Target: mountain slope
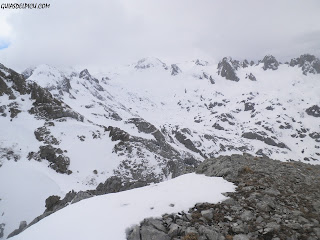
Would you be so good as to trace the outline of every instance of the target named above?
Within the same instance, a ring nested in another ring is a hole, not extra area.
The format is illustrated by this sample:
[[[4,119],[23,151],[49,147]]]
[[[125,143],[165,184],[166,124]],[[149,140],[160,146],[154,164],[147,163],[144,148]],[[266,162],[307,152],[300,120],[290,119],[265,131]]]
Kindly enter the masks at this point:
[[[317,145],[319,130],[319,125],[317,115],[311,113],[317,111],[320,99],[318,94],[319,90],[318,60],[310,55],[303,55],[297,60],[293,59],[290,64],[281,64],[272,56],[267,56],[256,64],[245,61],[241,62],[225,57],[218,65],[198,64],[200,61],[175,64],[180,70],[174,75],[166,64],[157,59],[142,59],[135,64],[120,68],[104,74],[98,73],[96,78],[92,77],[88,71],[84,70],[89,77],[82,79],[81,73],[62,73],[68,76],[70,84],[68,95],[66,91],[59,92],[45,85],[56,97],[60,98],[87,118],[96,123],[108,126],[117,126],[131,135],[154,139],[152,131],[140,127],[149,124],[154,130],[159,130],[166,142],[177,149],[190,154],[188,158],[197,160],[223,153],[246,152],[286,160],[317,161],[319,152]],[[39,83],[44,78],[40,75],[35,73],[28,78]],[[51,76],[55,74],[48,69],[46,75]],[[56,82],[58,78],[53,78],[51,82]],[[124,150],[125,155],[129,158],[129,154]],[[305,66],[310,66],[307,72]],[[100,91],[96,89],[98,83]],[[93,86],[87,84],[94,82]]]
[[[194,174],[184,175],[168,181],[146,187],[131,190],[119,193],[105,195],[88,199],[71,205],[54,214],[51,215],[12,239],[22,239],[26,240],[41,239],[92,239],[118,239],[116,240],[126,239],[126,229],[148,217],[160,217],[163,213],[179,212],[190,207],[199,202],[217,202],[227,199],[220,193],[234,191],[234,185],[220,178],[212,178]],[[213,189],[213,191],[207,191],[207,187]],[[51,232],[53,225],[56,231]]]
[[[6,236],[16,228],[21,220],[29,222],[45,210],[44,201],[48,196],[53,194],[63,196],[72,189],[77,191],[82,190],[92,189],[109,177],[116,174],[122,178],[137,180],[145,179],[150,182],[181,174],[186,167],[179,152],[166,143],[160,131],[152,130],[155,137],[133,130],[136,134],[132,136],[116,127],[94,123],[70,108],[55,92],[68,91],[68,82],[65,78],[61,77],[62,84],[55,88],[49,79],[42,76],[40,83],[46,85],[47,89],[43,88],[33,81],[26,81],[25,77],[1,65],[0,74],[1,112],[0,123],[2,127],[0,142],[1,201],[0,206],[1,216],[0,220],[2,236]],[[94,78],[86,71],[82,71],[79,75],[79,79],[84,81],[80,88],[83,92],[85,101],[85,89],[95,98],[101,98],[99,92],[104,91]],[[133,164],[127,162],[126,156],[121,157],[121,149],[135,148],[129,152],[131,158],[138,157]],[[118,121],[116,113],[108,106],[103,106],[104,110],[109,111],[112,119]],[[127,109],[116,102],[113,107],[127,113]],[[19,182],[15,177],[16,174],[28,180]],[[48,77],[58,76],[57,72],[47,75]],[[108,99],[113,99],[107,93],[102,96]],[[172,161],[171,157],[177,155],[177,162]],[[141,123],[140,119],[130,119],[134,121]],[[40,69],[33,69],[34,74]],[[24,199],[22,204],[19,199]],[[46,72],[42,70],[38,74]],[[60,84],[59,80],[54,84]]]
[[[95,168],[107,171],[113,167],[111,161],[106,161],[107,156],[112,155],[111,150],[112,146],[108,147],[112,142],[109,136],[105,134],[104,128],[90,123],[64,103],[56,99],[47,91],[33,83],[27,83],[23,76],[1,65],[0,70],[0,104],[1,113],[0,122],[1,126],[0,147],[0,166],[1,184],[0,220],[3,236],[7,235],[16,228],[21,220],[31,221],[35,217],[44,211],[44,200],[50,195],[54,194],[63,195],[71,189],[87,189],[89,184],[97,185],[96,178],[100,182],[105,180],[104,174],[98,175],[92,172]],[[92,134],[102,131],[102,136],[99,140],[82,148],[73,144],[79,133],[90,136],[93,140]],[[87,160],[85,153],[93,146],[96,153],[89,169],[91,174],[79,172],[85,168]],[[78,169],[76,160],[70,165],[70,157],[83,163]],[[75,171],[69,178],[60,173],[71,173]],[[48,165],[53,170],[47,169]]]
[[[285,161],[296,160],[319,165],[320,149],[320,96],[319,60],[311,55],[303,55],[287,64],[280,63],[272,56],[267,56],[257,63],[224,58],[217,65],[201,60],[172,64],[166,64],[158,59],[146,58],[133,64],[92,74],[86,69],[80,71],[70,68],[60,69],[46,65],[31,68],[20,74],[0,64],[0,122],[1,126],[0,147],[0,173],[1,177],[0,210],[0,229],[4,229],[3,235],[6,236],[16,228],[23,219],[29,222],[45,210],[44,201],[50,195],[58,195],[62,197],[71,190],[79,191],[93,189],[109,177],[114,175],[127,181],[157,182],[194,171],[195,167],[206,158],[243,152]],[[18,187],[14,175],[22,176]],[[24,199],[23,205],[16,199]],[[24,207],[16,211],[19,204]]]

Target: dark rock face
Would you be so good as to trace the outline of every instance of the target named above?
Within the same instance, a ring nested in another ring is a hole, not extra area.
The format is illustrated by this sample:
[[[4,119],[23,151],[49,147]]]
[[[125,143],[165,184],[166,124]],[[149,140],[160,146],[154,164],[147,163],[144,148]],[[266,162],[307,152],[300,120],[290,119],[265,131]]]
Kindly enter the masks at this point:
[[[66,78],[65,77],[58,87],[58,90],[61,90],[65,92],[70,93],[70,89],[72,88],[71,86],[70,79]]]
[[[128,190],[136,188],[140,188],[141,187],[146,186],[150,183],[143,181],[134,181],[136,182],[125,181],[118,177],[114,176],[109,178],[103,183],[100,183],[97,187],[94,193],[96,194],[94,195],[101,195],[109,193],[114,193]]]
[[[309,73],[315,74],[319,74],[320,72],[320,60],[313,55],[307,54],[303,54],[305,55],[301,55],[299,58],[295,58],[290,61],[290,66],[292,67],[296,66],[301,67],[304,75],[306,75]]]
[[[150,223],[146,220],[147,221],[145,226],[144,224],[141,228],[138,227],[131,230],[127,233],[127,239],[130,240],[171,240],[171,237],[164,232],[160,230],[159,230],[152,225],[147,225]]]
[[[152,133],[155,139],[146,139],[134,136],[130,136],[128,141],[120,141],[114,148],[114,152],[120,156],[127,155],[127,161],[122,161],[115,173],[116,175],[127,176],[131,176],[131,179],[147,181],[159,181],[168,176],[176,177],[186,172],[192,171],[198,165],[198,160],[195,160],[193,165],[189,165],[185,163],[185,159],[195,158],[190,154],[185,152],[183,156],[166,141],[163,135],[160,131],[157,130]],[[157,153],[158,159],[158,167],[161,167],[163,174],[157,176],[148,165],[148,163],[145,159],[149,153]],[[141,162],[136,163],[136,159],[140,159]],[[133,158],[132,151],[136,151]],[[132,166],[137,166],[133,168]]]
[[[121,178],[114,176],[109,178],[104,182],[106,183],[100,183],[96,189],[97,193],[100,195],[108,193],[113,193],[121,191],[122,188],[123,190],[123,182]]]
[[[245,78],[251,80],[252,81],[256,81],[256,77],[251,73],[248,75],[247,73]]]
[[[11,89],[9,88],[8,87],[5,81],[0,77],[0,96],[1,96],[5,94],[9,96],[9,99],[15,99],[15,97]]]
[[[225,130],[219,123],[215,123],[212,127],[213,127],[218,130]]]
[[[12,70],[7,68],[0,64],[0,76],[9,81],[12,82],[12,88],[17,91],[21,94],[23,95],[27,93],[28,93],[28,88],[24,77],[16,72]]]
[[[236,73],[236,71],[240,66],[240,62],[235,60],[232,60],[232,58],[229,58],[225,57],[219,62],[218,67],[218,74],[224,77],[228,80],[234,81],[238,82],[240,80]]]
[[[53,195],[49,197],[48,197],[45,202],[45,206],[47,211],[52,211],[54,205],[58,204],[60,200],[60,197],[58,196]]]
[[[271,69],[272,70],[277,70],[279,66],[279,63],[274,56],[270,55],[266,55],[268,56],[265,56],[261,62],[263,63],[263,67],[261,67],[265,70]]]
[[[44,126],[36,129],[34,133],[37,140],[46,144],[50,144],[57,145],[59,144],[59,141],[52,135],[51,134],[50,130],[45,126]]]
[[[240,155],[223,156],[213,159],[204,160],[195,172],[209,176],[223,177],[237,185],[236,193],[225,193],[230,198],[218,204],[204,203],[198,203],[187,212],[180,212],[176,214],[164,214],[160,219],[145,219],[138,225],[127,230],[127,240],[141,240],[142,229],[153,240],[152,236],[158,236],[162,239],[204,240],[213,239],[217,240],[230,239],[238,240],[261,239],[319,239],[320,203],[319,199],[320,195],[319,183],[320,166],[315,166],[298,162],[282,162],[263,157],[255,157],[248,154]]]
[[[5,225],[6,224],[2,223],[0,225],[0,238],[3,238],[4,234],[4,229]]]
[[[50,167],[56,171],[56,172],[61,173],[71,174],[72,173],[68,168],[70,164],[70,160],[69,157],[65,156],[63,152],[60,148],[56,148],[50,145],[46,145],[44,146],[40,146],[40,150],[36,153],[34,152],[30,152],[28,156],[29,160],[33,159],[39,161],[43,160],[44,159],[49,161],[50,163],[49,167]]]
[[[309,136],[317,142],[320,142],[320,133],[314,132],[312,133],[310,133]]]
[[[235,125],[234,118],[234,116],[232,114],[228,113],[223,113],[221,114],[217,116],[215,116],[219,119],[220,119],[221,122],[225,122],[232,126]]]
[[[249,64],[248,60],[245,59],[242,63],[242,65],[241,63],[242,68],[246,68],[250,65]]]
[[[206,61],[200,60],[198,58],[195,62],[196,65],[201,66],[207,66],[208,64],[208,62]]]
[[[242,134],[242,137],[249,139],[253,139],[258,140],[264,142],[264,143],[269,145],[274,146],[281,148],[285,148],[289,149],[284,143],[280,142],[277,143],[275,140],[267,136],[268,135],[264,132],[246,132]]]
[[[34,99],[33,107],[29,110],[29,113],[34,114],[38,117],[38,118],[47,120],[50,119],[57,119],[65,117],[71,118],[75,119],[79,121],[83,121],[83,116],[73,111],[70,107],[66,105],[62,102],[54,98],[49,91],[46,90],[37,85],[38,84],[32,83],[34,84],[30,84],[31,94],[31,99]]]
[[[2,105],[1,107],[0,105],[0,113],[2,117],[6,117],[7,116],[6,112],[7,106],[6,105]]]
[[[17,235],[23,231],[27,228],[27,222],[25,221],[21,221],[18,229],[14,230],[13,232],[9,234],[7,238],[10,238]]]
[[[177,74],[181,73],[181,70],[176,64],[172,64],[171,67],[171,75],[174,76],[179,75]]]
[[[91,76],[91,75],[87,69],[85,69],[79,73],[79,78],[81,78],[89,81],[93,81],[97,83],[99,83],[98,79],[95,78]]]
[[[175,138],[181,143],[188,149],[192,151],[201,154],[199,155],[203,155],[201,151],[198,149],[197,148],[191,140],[187,138],[187,136],[181,131],[176,131],[175,134]]]
[[[13,93],[12,89],[16,90],[18,92],[22,95],[26,94],[29,92],[25,81],[25,78],[21,75],[10,69],[5,67],[4,65],[0,64],[0,96],[1,96],[5,94],[9,96],[9,99],[15,99],[16,97]],[[9,88],[6,82],[7,81],[11,82],[11,87]],[[7,80],[5,82],[4,78],[5,79]]]
[[[117,127],[108,126],[107,131],[110,131],[109,136],[109,138],[110,136],[112,141],[117,141],[119,140],[124,141],[128,141],[130,136],[127,132],[124,131]]]
[[[279,128],[282,129],[292,129],[292,127],[289,123],[285,122],[284,125],[280,125]]]
[[[81,191],[77,193],[71,202],[72,204],[75,203],[76,203],[82,200],[90,198],[94,196],[93,194],[87,191]]]
[[[307,109],[306,108],[306,113],[311,116],[316,117],[320,117],[320,107],[317,105],[313,105],[313,106]]]
[[[132,123],[138,128],[139,132],[142,132],[148,134],[152,134],[158,142],[160,143],[158,144],[162,146],[166,144],[166,141],[164,136],[159,129],[158,130],[155,126],[141,118],[132,118],[128,120],[127,123]]]
[[[184,153],[182,154],[170,145],[164,134],[173,141],[175,133],[170,130],[170,133],[164,129],[160,130],[150,123],[141,118],[131,118],[126,121],[126,124],[134,124],[138,131],[143,133],[150,134],[155,138],[153,139],[147,139],[140,137],[130,135],[126,132],[119,128],[109,126],[105,131],[110,131],[109,135],[113,141],[120,141],[114,147],[113,151],[118,155],[126,157],[126,161],[122,161],[115,173],[116,176],[125,176],[127,180],[138,180],[150,182],[151,181],[161,181],[165,175],[175,177],[187,172],[193,171],[199,162],[189,153]],[[155,175],[146,159],[149,154],[154,154],[156,153],[158,165],[162,170],[163,174],[159,175]],[[132,166],[136,166],[133,169]],[[188,159],[187,162],[184,160]]]
[[[254,110],[255,103],[247,102],[245,103],[245,107],[244,111],[250,111]]]
[[[99,80],[95,78],[91,75],[87,69],[85,69],[79,73],[79,78],[81,78],[87,80],[90,84],[91,82],[91,87],[98,91],[104,91],[104,88],[99,84]],[[95,93],[96,97],[101,100],[102,100],[102,97],[97,93]],[[65,83],[68,84],[68,82]],[[70,82],[69,83],[70,85]]]
[[[191,154],[186,152],[182,154],[170,145],[162,132],[153,125],[141,118],[131,118],[126,121],[127,124],[134,124],[137,128],[139,132],[150,134],[155,138],[153,139],[147,139],[140,137],[130,135],[125,131],[119,128],[110,126],[105,130],[108,131],[112,141],[120,141],[113,147],[113,152],[120,156],[124,156],[126,160],[121,162],[118,168],[114,172],[116,176],[121,176],[128,180],[135,181],[137,180],[149,182],[155,182],[160,181],[165,177],[171,176],[175,177],[187,172],[193,171],[199,162]],[[150,166],[150,162],[146,160],[150,154],[156,154],[157,158],[157,167],[159,167],[163,170],[161,174],[155,174],[153,170],[154,166]],[[174,132],[167,132],[166,134],[173,134],[167,137],[173,141]],[[188,159],[187,164],[185,159]],[[192,158],[195,161],[191,161]]]
[[[40,146],[40,158],[48,160],[51,164],[50,165],[51,168],[55,170],[59,173],[66,173],[70,174],[71,172],[68,168],[70,164],[70,159],[64,155],[61,149],[59,148],[55,148],[50,145],[45,145],[47,146]]]
[[[211,75],[209,78],[211,84],[215,84],[215,81],[212,77]]]
[[[19,108],[19,104],[15,102],[13,102],[8,105],[8,106],[10,114],[10,118],[14,118],[18,116],[17,115],[22,111]]]
[[[141,118],[132,118],[128,120],[127,123],[132,123],[137,127],[140,132],[146,133],[148,134],[156,132],[158,129],[153,125]]]

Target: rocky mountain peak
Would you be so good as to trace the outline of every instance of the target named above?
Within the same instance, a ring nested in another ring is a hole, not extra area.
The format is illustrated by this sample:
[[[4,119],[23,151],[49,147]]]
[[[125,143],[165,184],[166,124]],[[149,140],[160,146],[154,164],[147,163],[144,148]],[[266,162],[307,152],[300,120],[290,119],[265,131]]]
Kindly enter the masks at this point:
[[[27,90],[25,79],[22,75],[8,68],[1,64],[0,65],[0,96],[5,95],[5,94],[9,96],[9,99],[15,99],[16,97],[13,91],[11,90],[14,90],[21,94],[26,94]]]
[[[157,58],[144,58],[140,60],[139,60],[135,66],[135,69],[147,69],[157,67],[161,67],[167,70],[168,68],[165,63],[160,60]]]
[[[91,84],[90,86],[93,87],[95,90],[100,91],[104,91],[104,88],[99,84],[99,80],[91,75],[87,69],[85,69],[79,73],[79,78],[83,79],[85,80]],[[96,91],[94,94],[97,98],[102,99],[103,99]],[[89,86],[86,86],[87,90],[89,87]],[[85,85],[87,85],[86,83]]]
[[[65,93],[69,93],[71,88],[70,80],[71,76],[67,72],[57,69],[56,67],[50,66],[46,64],[43,64],[36,67],[30,68],[29,68],[22,72],[22,75],[26,78],[29,83],[35,82],[38,85],[50,91],[54,90],[55,92],[51,94],[55,95],[55,97],[59,98]]]
[[[35,69],[35,67],[28,67],[30,68],[25,69],[21,74],[27,79],[32,75]]]
[[[241,64],[242,68],[245,68],[249,66],[249,64],[248,60],[245,59]]]
[[[206,61],[197,59],[195,62],[196,65],[201,66],[208,66],[209,63]]]
[[[320,72],[320,60],[313,55],[308,54],[304,54],[299,57],[291,60],[289,65],[292,67],[296,66],[301,67],[304,75],[307,75],[308,73],[319,74]]]
[[[177,74],[181,73],[181,70],[176,64],[172,64],[171,67],[171,75],[174,76],[179,75]]]
[[[263,63],[263,67],[261,67],[265,70],[269,69],[273,70],[277,70],[280,64],[279,63],[273,55],[266,55],[263,59],[263,60],[259,62]]]
[[[0,71],[3,73],[7,73],[8,74],[9,73],[9,69],[4,66],[4,65],[0,63]]]
[[[236,69],[237,71],[241,66],[240,62],[236,60],[234,60],[230,57],[224,57],[218,64],[218,74],[224,77],[228,80],[234,81],[238,82],[240,80],[236,73]]]
[[[99,83],[98,79],[97,79],[93,77],[92,76],[89,72],[88,69],[86,69],[82,70],[79,74],[79,78],[85,79],[86,80],[93,81],[97,83]]]

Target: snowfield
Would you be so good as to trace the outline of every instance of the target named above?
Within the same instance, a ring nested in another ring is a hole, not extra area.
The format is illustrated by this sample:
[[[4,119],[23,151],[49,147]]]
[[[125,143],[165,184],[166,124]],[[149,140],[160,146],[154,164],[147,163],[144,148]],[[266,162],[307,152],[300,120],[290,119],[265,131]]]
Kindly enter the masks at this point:
[[[113,240],[126,240],[126,229],[149,217],[159,217],[163,214],[168,213],[176,213],[182,211],[186,211],[197,203],[205,202],[216,203],[227,199],[222,193],[235,191],[235,186],[231,183],[221,178],[213,177],[208,177],[192,173],[181,176],[171,180],[145,187],[122,192],[95,197],[73,204],[53,214],[27,229],[19,235],[12,238],[12,240],[68,240],[72,239],[83,240],[93,239],[98,240],[112,239]]]
[[[42,214],[45,209],[45,199],[50,195],[63,195],[55,180],[47,175],[49,169],[42,164],[38,163],[31,164],[27,161],[17,162],[10,161],[5,163],[0,169],[0,190],[1,188],[0,214],[4,213],[0,218],[2,222],[6,223],[6,230],[5,234],[7,235],[19,226],[19,222],[23,219],[29,223],[38,215]]]
[[[58,195],[63,198],[68,191],[92,190],[112,176],[131,182],[139,181],[151,183],[168,180],[184,173],[194,171],[198,164],[206,159],[226,155],[247,153],[259,157],[265,156],[282,161],[300,161],[312,164],[320,164],[320,75],[318,71],[320,60],[313,60],[314,69],[308,61],[310,57],[305,55],[300,58],[304,65],[282,64],[277,67],[276,60],[269,56],[266,61],[247,64],[227,58],[217,64],[200,60],[175,63],[165,63],[155,58],[146,58],[129,65],[95,71],[84,69],[64,68],[42,65],[27,70],[20,75],[0,64],[0,234],[3,230],[3,238],[19,227],[20,221],[31,221],[45,210],[45,199],[51,195]],[[229,74],[234,75],[235,80],[227,79],[220,71],[222,65],[229,66]],[[42,101],[42,92],[51,97],[46,97],[47,103]],[[61,100],[61,106],[53,104]]]

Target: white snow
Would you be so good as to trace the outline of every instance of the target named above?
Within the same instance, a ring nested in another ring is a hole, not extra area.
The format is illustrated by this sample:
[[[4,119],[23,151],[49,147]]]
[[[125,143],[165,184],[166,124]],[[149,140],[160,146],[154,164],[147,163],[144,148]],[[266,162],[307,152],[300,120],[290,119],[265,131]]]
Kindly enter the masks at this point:
[[[296,133],[295,129],[309,129],[309,133],[314,132],[319,132],[320,128],[317,118],[311,117],[305,114],[305,109],[320,102],[318,91],[320,93],[319,74],[310,74],[306,76],[302,74],[301,68],[293,67],[283,64],[275,71],[262,69],[262,64],[241,68],[236,72],[241,81],[235,82],[227,80],[217,74],[217,65],[211,63],[196,66],[195,61],[183,62],[177,64],[182,71],[176,76],[171,76],[170,68],[166,70],[163,66],[171,66],[155,58],[145,58],[133,64],[108,70],[91,75],[100,79],[107,76],[111,78],[108,82],[99,81],[105,91],[98,91],[86,80],[70,75],[70,71],[59,71],[55,68],[42,66],[29,78],[35,80],[44,86],[43,79],[52,78],[51,83],[61,82],[60,76],[68,76],[72,87],[69,93],[59,95],[68,105],[94,123],[106,126],[116,126],[126,131],[131,135],[149,139],[155,139],[152,135],[139,132],[133,125],[125,123],[129,118],[138,117],[145,119],[159,129],[166,128],[169,136],[176,127],[190,129],[192,133],[188,138],[196,145],[202,144],[200,148],[205,155],[209,153],[215,155],[237,153],[241,153],[241,150],[220,151],[220,144],[226,146],[232,143],[234,147],[242,147],[246,144],[248,153],[254,154],[261,149],[271,157],[284,161],[293,160],[304,161],[305,156],[313,158],[312,163],[319,164],[315,141],[308,136],[304,139],[295,138],[291,136]],[[254,129],[265,132],[278,139],[277,142],[285,142],[290,149],[279,149],[261,142],[242,138],[242,133]],[[230,112],[234,118],[235,126],[219,120],[219,115]],[[250,111],[244,111],[244,102],[255,102],[256,116]],[[174,147],[190,153],[180,142],[175,141],[170,143]],[[202,137],[207,133],[220,137],[213,142]],[[291,124],[293,129],[278,129],[285,122]],[[216,130],[212,127],[215,122],[224,127],[225,131]],[[244,77],[252,72],[258,81],[252,81]],[[118,121],[111,118],[114,110],[123,120]],[[223,103],[222,107],[216,106],[210,109],[207,107],[214,102]],[[211,84],[209,79],[203,77],[204,72],[215,80],[215,84]],[[262,125],[272,128],[274,133],[268,132]],[[274,111],[265,110],[273,103]],[[197,153],[191,152],[197,159],[202,160]],[[58,91],[53,89],[51,93],[58,94]],[[150,68],[136,68],[136,65]],[[260,127],[255,123],[262,121]]]
[[[53,121],[55,126],[47,127],[60,144],[55,146],[61,148],[70,160],[71,175],[58,174],[49,167],[46,160],[39,162],[26,160],[28,153],[38,151],[40,146],[46,144],[35,139],[34,130],[43,126],[45,121],[36,119],[28,113],[33,102],[28,95],[20,96],[14,91],[18,98],[9,100],[7,95],[0,96],[0,105],[17,104],[21,113],[11,121],[9,107],[4,110],[8,117],[0,117],[0,150],[6,149],[11,150],[21,158],[15,163],[0,153],[0,172],[1,176],[0,193],[0,223],[6,222],[5,236],[18,226],[20,221],[34,218],[44,210],[44,199],[50,195],[55,194],[62,196],[72,189],[77,191],[81,190],[94,189],[99,183],[103,182],[117,170],[124,175],[117,167],[125,160],[130,166],[145,164],[146,168],[145,173],[161,174],[166,161],[146,149],[142,149],[143,158],[137,157],[137,148],[133,147],[131,155],[126,152],[121,155],[114,152],[114,146],[119,142],[112,142],[107,131],[98,125],[118,127],[133,136],[151,140],[155,139],[153,135],[140,132],[136,126],[126,122],[131,118],[142,118],[160,130],[166,130],[164,136],[169,144],[183,155],[190,154],[196,159],[202,161],[204,157],[188,149],[175,138],[174,130],[185,128],[190,130],[186,135],[200,151],[208,156],[228,155],[242,152],[236,149],[229,149],[228,145],[234,147],[247,147],[246,152],[254,155],[260,149],[271,158],[286,161],[290,159],[304,161],[304,157],[312,157],[310,163],[319,165],[319,144],[308,135],[313,132],[320,132],[319,119],[306,114],[305,110],[315,104],[320,105],[320,74],[303,75],[301,68],[282,65],[275,71],[270,70],[264,71],[261,64],[237,70],[239,82],[228,81],[217,74],[217,64],[203,62],[205,66],[196,65],[194,61],[176,63],[182,72],[175,76],[171,76],[170,65],[155,58],[147,58],[133,64],[90,74],[98,79],[103,89],[97,90],[97,83],[79,78],[79,72],[71,68],[62,69],[44,65],[37,66],[29,79],[48,89],[55,96],[62,100],[74,110],[85,116],[85,121],[81,122],[71,119],[64,121]],[[16,174],[26,179],[25,184],[21,183],[21,188],[33,190],[33,194],[26,203],[33,202],[38,204],[32,213],[23,210],[13,211],[16,206],[6,204],[17,200],[16,193],[22,190],[18,187],[12,187],[12,193],[7,191]],[[246,139],[240,136],[246,131],[265,131],[269,137],[277,138],[277,142],[284,142],[290,149],[281,149],[256,140]],[[232,113],[234,125],[221,120],[221,114]],[[255,112],[244,111],[244,102],[255,102]],[[301,128],[308,129],[305,138],[291,137]],[[60,89],[66,79],[70,80],[71,87],[67,92]],[[254,82],[244,78],[250,72],[258,79]],[[209,79],[204,78],[203,72],[215,79],[215,84],[211,84]],[[217,130],[213,126],[216,122],[226,130]],[[34,171],[32,181],[33,189],[29,183],[30,171]],[[287,122],[293,127],[288,129],[279,128]],[[110,77],[109,81],[102,81],[101,77]],[[215,102],[223,105],[210,107]],[[44,185],[48,186],[48,192],[43,191]],[[121,119],[112,117],[115,112]],[[265,110],[272,105],[274,110]],[[97,170],[99,174],[94,174],[92,170]],[[5,80],[10,87],[12,82]],[[93,134],[101,136],[94,139]],[[84,142],[78,137],[85,137]],[[273,133],[264,128],[272,129]],[[221,151],[221,145],[226,149]],[[206,135],[213,137],[208,139]]]
[[[235,186],[231,183],[219,178],[193,174],[187,174],[171,180],[157,184],[145,187],[122,192],[95,197],[85,200],[69,206],[53,214],[34,225],[12,239],[13,240],[68,240],[72,239],[83,240],[93,239],[98,240],[110,239],[115,240],[126,240],[126,229],[148,217],[160,217],[165,213],[176,213],[182,211],[186,211],[197,203],[205,202],[216,203],[227,198],[220,193],[227,192],[231,192],[235,190]],[[173,207],[169,206],[174,203]]]
[[[4,163],[4,164],[0,169],[0,190],[1,188],[0,197],[0,223],[6,223],[5,236],[12,232],[14,230],[19,227],[20,221],[24,220],[29,223],[37,216],[42,214],[45,209],[45,199],[51,195],[62,195],[58,184],[46,174],[46,172],[42,169],[37,168],[36,163],[31,163],[24,161],[15,162],[12,160]]]

